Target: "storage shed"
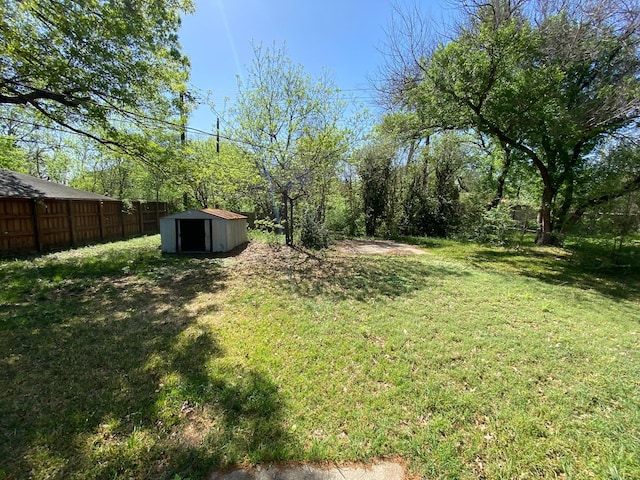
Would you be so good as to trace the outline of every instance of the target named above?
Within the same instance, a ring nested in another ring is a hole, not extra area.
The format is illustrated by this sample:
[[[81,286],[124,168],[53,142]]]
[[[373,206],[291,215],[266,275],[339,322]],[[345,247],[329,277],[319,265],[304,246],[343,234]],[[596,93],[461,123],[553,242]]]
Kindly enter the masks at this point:
[[[247,217],[233,212],[217,209],[204,209],[200,210],[190,210],[160,218],[161,248],[163,252],[172,253],[190,253],[227,252],[240,245],[247,242]]]

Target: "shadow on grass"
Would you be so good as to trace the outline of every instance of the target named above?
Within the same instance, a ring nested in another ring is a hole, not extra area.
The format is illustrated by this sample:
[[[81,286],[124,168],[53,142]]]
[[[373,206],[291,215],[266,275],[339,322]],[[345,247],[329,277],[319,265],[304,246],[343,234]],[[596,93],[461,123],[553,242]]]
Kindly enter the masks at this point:
[[[167,253],[163,252],[163,257],[176,259],[177,258],[208,258],[212,259],[221,258],[229,258],[236,257],[242,254],[242,252],[246,250],[249,245],[249,242],[245,242],[226,252],[191,252],[171,253]]]
[[[292,446],[282,425],[282,404],[275,384],[261,372],[226,364],[225,353],[212,332],[198,324],[199,311],[193,307],[200,295],[225,290],[227,277],[215,259],[180,258],[164,259],[157,250],[141,246],[137,251],[124,251],[127,243],[80,258],[70,254],[22,262],[4,262],[0,267],[0,281],[11,284],[0,301],[0,479],[37,478],[144,478],[203,477],[213,468],[245,461],[276,459]],[[216,306],[208,303],[207,311],[215,311]]]
[[[361,301],[366,301],[377,298],[392,298],[409,294],[422,289],[441,278],[448,277],[462,277],[470,273],[451,264],[431,261],[416,255],[359,255],[355,256],[333,255],[322,257],[303,255],[301,260],[290,263],[281,273],[286,272],[286,280],[296,293],[307,296],[328,296],[337,300],[351,299]]]
[[[474,242],[425,237],[399,237],[395,240],[418,246],[438,253],[440,257],[470,264],[478,268],[505,274],[515,274],[533,278],[554,285],[570,285],[583,289],[593,290],[614,299],[640,300],[640,248],[638,244],[628,243],[621,249],[613,251],[610,246],[596,240],[582,240],[578,243],[571,243],[565,249],[530,246],[523,246],[516,248],[505,248],[480,245]]]
[[[519,251],[478,247],[467,259],[480,268],[489,268],[504,272],[512,272],[554,285],[569,285],[582,289],[593,290],[613,299],[640,300],[640,262],[636,256],[623,256],[616,262],[608,253],[601,250],[588,250],[578,247],[567,250],[532,248]]]

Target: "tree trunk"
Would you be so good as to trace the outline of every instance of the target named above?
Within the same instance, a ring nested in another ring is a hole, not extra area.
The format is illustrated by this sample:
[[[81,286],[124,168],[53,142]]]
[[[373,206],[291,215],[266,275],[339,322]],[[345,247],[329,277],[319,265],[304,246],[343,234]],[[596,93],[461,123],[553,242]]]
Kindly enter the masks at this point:
[[[512,159],[511,150],[507,145],[503,143],[502,145],[504,152],[505,157],[502,165],[502,169],[497,179],[496,195],[490,204],[488,209],[490,210],[498,206],[503,198],[504,194],[504,188],[511,163]]]
[[[373,211],[373,208],[369,208],[365,213],[365,232],[366,236],[370,236],[371,237],[375,236],[376,227],[377,219]]]
[[[289,237],[287,245],[292,246],[293,246],[294,242],[293,234],[294,230],[294,199],[290,197],[289,198],[289,220],[287,223],[289,233]]]
[[[540,209],[538,213],[538,230],[536,240],[536,245],[556,245],[558,242],[553,230],[552,211],[552,206],[555,193],[551,188],[545,187],[542,198]]]
[[[293,246],[293,206],[294,200],[290,197],[288,192],[284,191],[282,194],[283,211],[285,240],[287,246]]]
[[[286,192],[282,192],[282,203],[283,209],[282,214],[284,221],[282,222],[285,236],[285,241],[286,245],[290,245],[289,222],[289,215],[288,208],[289,204],[288,200],[288,196]]]

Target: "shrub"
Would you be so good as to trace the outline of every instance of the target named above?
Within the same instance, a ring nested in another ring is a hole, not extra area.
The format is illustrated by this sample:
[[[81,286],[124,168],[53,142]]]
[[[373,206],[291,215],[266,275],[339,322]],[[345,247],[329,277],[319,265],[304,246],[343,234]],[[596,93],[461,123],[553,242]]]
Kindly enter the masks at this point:
[[[332,232],[349,236],[357,236],[364,234],[364,223],[365,217],[364,213],[361,209],[348,205],[346,201],[336,201],[327,208],[325,226]]]
[[[487,243],[499,246],[506,246],[511,242],[515,225],[512,209],[507,203],[503,202],[496,207],[484,212],[477,220],[475,224],[470,225],[468,229],[468,235],[471,239],[481,243]]]
[[[329,243],[329,237],[328,232],[323,223],[317,221],[311,212],[307,211],[302,218],[300,230],[300,241],[302,246],[313,249],[323,249],[328,247]]]
[[[274,220],[270,219],[258,219],[254,221],[255,229],[267,232],[276,232],[281,233],[284,226]]]

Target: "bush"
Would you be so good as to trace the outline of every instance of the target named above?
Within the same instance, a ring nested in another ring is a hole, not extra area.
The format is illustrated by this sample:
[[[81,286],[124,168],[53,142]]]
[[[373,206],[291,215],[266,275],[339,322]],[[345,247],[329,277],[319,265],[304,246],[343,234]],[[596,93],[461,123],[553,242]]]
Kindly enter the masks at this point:
[[[284,235],[271,231],[272,232],[267,231],[254,229],[248,231],[248,237],[250,241],[257,241],[267,243],[268,245],[273,247],[285,244]]]
[[[317,250],[327,248],[329,244],[329,235],[327,230],[324,225],[316,220],[311,212],[307,211],[302,218],[300,238],[301,245],[308,248]]]
[[[359,209],[351,207],[343,200],[338,200],[331,203],[326,213],[325,226],[329,231],[343,235],[352,236],[358,236],[364,234],[364,221],[365,217],[364,212]]]
[[[266,232],[271,232],[282,233],[283,225],[271,219],[257,219],[254,223],[256,230],[260,230]]]
[[[494,208],[484,212],[477,220],[475,224],[469,225],[468,230],[468,235],[471,239],[481,243],[487,243],[499,246],[507,246],[512,240],[515,223],[511,207],[506,203],[501,203]]]

